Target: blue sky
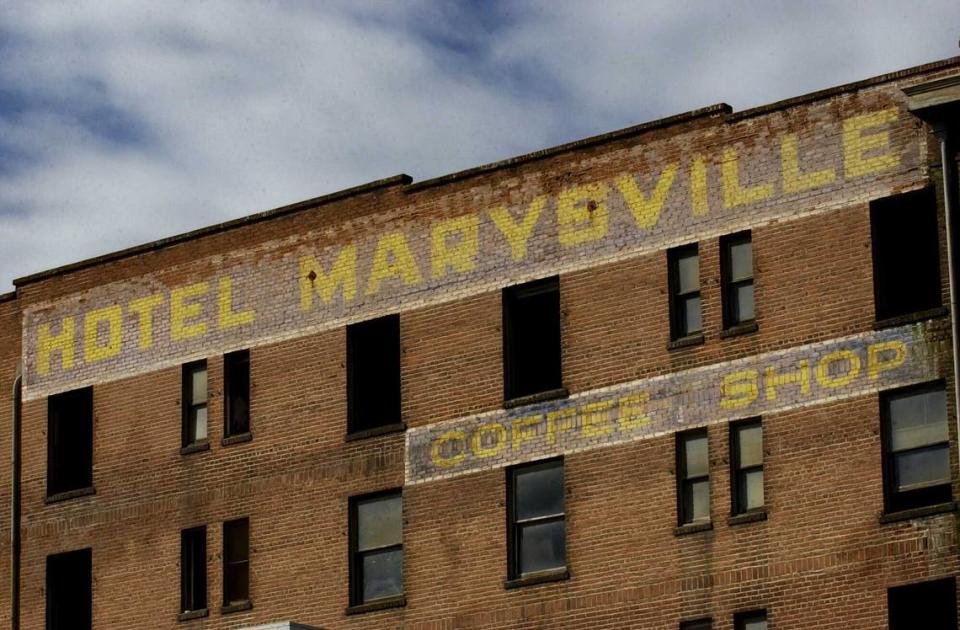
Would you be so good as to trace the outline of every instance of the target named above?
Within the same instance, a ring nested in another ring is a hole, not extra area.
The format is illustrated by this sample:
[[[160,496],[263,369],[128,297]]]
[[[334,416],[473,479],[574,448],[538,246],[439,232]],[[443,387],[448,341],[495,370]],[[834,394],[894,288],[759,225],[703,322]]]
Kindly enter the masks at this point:
[[[139,2],[0,0],[0,293],[15,277],[403,172],[423,179],[718,102],[741,109],[958,54],[960,7],[956,0],[695,2],[689,1],[563,0],[430,2],[416,0]]]

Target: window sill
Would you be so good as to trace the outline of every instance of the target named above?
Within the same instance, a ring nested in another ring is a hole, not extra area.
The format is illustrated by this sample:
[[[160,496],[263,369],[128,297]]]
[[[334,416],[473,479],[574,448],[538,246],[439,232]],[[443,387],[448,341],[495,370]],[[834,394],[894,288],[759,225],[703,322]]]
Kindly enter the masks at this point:
[[[713,530],[713,525],[712,521],[706,521],[702,522],[695,522],[677,526],[674,531],[675,536],[681,536],[708,531]]]
[[[205,440],[203,441],[195,442],[182,447],[179,452],[182,455],[187,455],[189,454],[207,451],[210,449],[210,445],[209,441]]]
[[[95,495],[96,492],[94,487],[90,486],[90,487],[81,488],[49,495],[45,497],[45,504],[53,504],[81,497]]]
[[[244,443],[252,441],[253,437],[252,432],[241,433],[232,435],[222,438],[221,443],[222,446],[227,446]]]
[[[206,608],[183,612],[177,615],[177,620],[182,622],[185,621],[207,617],[209,616],[209,610]]]
[[[563,569],[540,572],[504,581],[504,588],[508,590],[541,584],[569,580],[570,576],[569,570],[565,568]]]
[[[768,515],[767,510],[764,508],[753,511],[731,516],[727,521],[727,526],[732,526],[763,521],[767,521]]]
[[[569,391],[564,387],[524,396],[507,399],[503,401],[503,408],[508,409],[520,407],[536,403],[565,398],[569,397]]]
[[[751,334],[757,332],[759,328],[757,321],[751,321],[735,325],[725,329],[719,333],[719,337],[723,339]]]
[[[878,330],[893,327],[949,315],[949,307],[945,306],[940,306],[935,308],[906,314],[899,316],[877,320],[873,323],[873,329]]]
[[[221,607],[220,612],[223,615],[238,612],[250,610],[253,608],[252,602],[249,600],[243,600]]]
[[[398,422],[360,431],[349,433],[345,436],[345,441],[350,442],[392,433],[404,432],[406,429],[406,424],[402,422]]]
[[[883,524],[905,521],[929,516],[957,512],[957,502],[947,502],[938,504],[914,508],[900,511],[881,514],[878,521]]]
[[[394,608],[406,607],[406,599],[404,595],[386,598],[362,604],[350,606],[345,609],[345,615],[354,615]]]
[[[667,345],[667,349],[671,350],[695,346],[701,345],[705,343],[705,337],[703,333],[697,333],[670,341]]]

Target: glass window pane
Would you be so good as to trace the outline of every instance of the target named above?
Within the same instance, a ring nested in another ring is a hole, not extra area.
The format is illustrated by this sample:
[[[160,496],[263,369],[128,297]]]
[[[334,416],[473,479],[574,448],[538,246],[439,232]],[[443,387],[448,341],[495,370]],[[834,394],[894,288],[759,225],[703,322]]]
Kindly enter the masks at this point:
[[[744,489],[745,493],[744,500],[744,507],[748,510],[764,507],[763,469],[747,472],[744,476]]]
[[[565,521],[560,520],[551,522],[527,525],[520,528],[519,537],[520,554],[520,574],[529,573],[552,569],[563,568],[565,564]]]
[[[762,425],[752,425],[745,427],[740,427],[737,429],[738,433],[739,455],[739,464],[741,468],[762,465],[763,463],[762,440]]]
[[[249,565],[245,562],[237,564],[232,564],[228,566],[225,574],[224,595],[224,599],[226,604],[247,600],[249,597]]]
[[[949,448],[946,444],[942,446],[896,454],[896,461],[897,491],[906,491],[950,482]]]
[[[371,553],[363,557],[363,564],[362,568],[363,576],[362,594],[364,602],[402,594],[403,553],[401,548],[388,551]]]
[[[686,335],[702,331],[701,306],[700,296],[692,296],[682,300],[682,327],[681,334]]]
[[[357,504],[358,530],[358,550],[362,551],[400,544],[402,540],[402,495],[392,495],[385,497],[363,501]]]
[[[732,312],[734,319],[734,323],[744,322],[755,318],[754,305],[754,292],[753,283],[735,287],[732,292],[733,304]]]
[[[524,520],[537,517],[563,514],[564,506],[563,469],[561,464],[544,468],[521,469],[516,471],[516,520]]]
[[[744,630],[767,630],[767,622],[765,618],[756,618],[754,619],[746,620],[743,626]]]
[[[677,292],[681,294],[698,290],[700,285],[699,280],[699,257],[697,253],[692,253],[687,255],[677,258]]]
[[[224,548],[225,556],[224,560],[227,562],[247,560],[249,556],[249,522],[245,520],[227,522],[224,525]]]
[[[194,441],[206,439],[208,434],[207,427],[207,406],[202,406],[193,410],[194,416],[194,433],[193,437]]]
[[[891,444],[894,451],[918,447],[948,440],[948,425],[946,416],[945,389],[938,390],[893,396],[888,399],[891,428]]]
[[[687,437],[684,441],[684,457],[686,468],[684,472],[684,478],[704,476],[708,474],[708,440],[706,434],[695,438]]]
[[[207,370],[204,368],[198,368],[191,373],[191,402],[193,405],[204,404],[207,402]]]
[[[730,270],[731,276],[729,280],[734,282],[747,279],[752,278],[753,274],[752,263],[752,243],[747,241],[731,245],[730,250]]]
[[[689,501],[690,501],[689,509],[687,513],[693,521],[710,519],[710,487],[708,479],[690,483]]]

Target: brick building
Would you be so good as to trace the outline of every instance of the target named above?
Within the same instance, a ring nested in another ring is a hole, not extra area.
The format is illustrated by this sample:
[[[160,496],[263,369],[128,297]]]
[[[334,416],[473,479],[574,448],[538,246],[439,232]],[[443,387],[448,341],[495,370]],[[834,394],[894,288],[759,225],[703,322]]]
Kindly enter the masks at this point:
[[[0,626],[28,630],[94,628],[518,628],[911,629],[956,627],[958,453],[949,220],[956,203],[956,149],[950,138],[960,86],[959,57],[741,112],[722,104],[417,184],[403,175],[17,280],[15,293],[0,297],[0,407],[13,410],[12,422],[1,423]]]

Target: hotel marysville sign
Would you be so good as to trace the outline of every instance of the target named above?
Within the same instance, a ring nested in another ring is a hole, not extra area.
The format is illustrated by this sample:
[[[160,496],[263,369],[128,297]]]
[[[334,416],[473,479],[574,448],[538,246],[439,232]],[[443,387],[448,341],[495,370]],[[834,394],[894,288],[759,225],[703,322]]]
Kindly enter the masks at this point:
[[[921,137],[910,117],[890,95],[880,94],[869,112],[843,117],[842,108],[820,105],[817,125],[805,124],[792,133],[788,118],[765,121],[763,134],[755,133],[750,119],[663,135],[594,157],[598,171],[618,174],[590,180],[589,171],[564,185],[521,187],[522,193],[493,190],[456,198],[431,215],[414,212],[417,198],[386,212],[386,221],[344,217],[344,229],[321,230],[257,246],[256,251],[233,251],[198,261],[195,280],[173,287],[156,274],[109,284],[58,300],[30,305],[23,314],[24,395],[27,400],[89,384],[123,378],[199,358],[288,339],[397,311],[453,300],[549,274],[584,268],[783,219],[820,213],[921,184]],[[629,419],[631,406],[615,401],[603,412]],[[869,371],[869,349],[863,350],[862,370]]]

